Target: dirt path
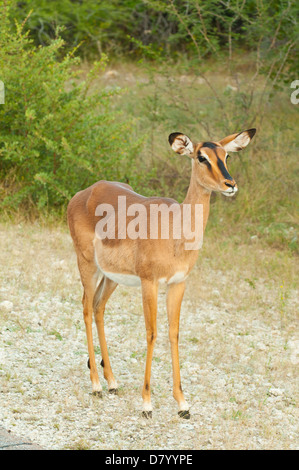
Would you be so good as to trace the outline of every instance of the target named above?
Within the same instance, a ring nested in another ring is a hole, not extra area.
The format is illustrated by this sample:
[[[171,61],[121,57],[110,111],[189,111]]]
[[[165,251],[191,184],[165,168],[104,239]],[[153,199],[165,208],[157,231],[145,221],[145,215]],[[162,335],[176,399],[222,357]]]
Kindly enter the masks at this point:
[[[238,299],[222,301],[223,278],[219,272],[202,273],[197,267],[190,277],[181,315],[180,354],[183,387],[187,401],[191,404],[191,419],[187,421],[178,418],[176,404],[172,396],[172,376],[164,289],[159,292],[158,337],[154,353],[152,377],[153,420],[145,420],[141,415],[141,399],[146,347],[144,323],[139,289],[119,287],[108,302],[106,316],[106,333],[113,371],[120,386],[119,396],[108,395],[105,379],[101,379],[104,388],[103,399],[92,397],[87,362],[87,349],[81,309],[81,288],[75,258],[69,236],[61,231],[52,231],[37,227],[3,226],[0,233],[1,251],[0,323],[0,422],[7,430],[49,449],[298,449],[298,412],[296,407],[298,352],[298,344],[294,311],[298,311],[297,292],[290,292],[285,316],[282,321],[281,313],[271,296],[271,290],[267,290],[268,301],[272,308],[271,315],[266,316],[261,308],[247,302],[246,309],[240,311],[235,308]],[[236,295],[241,288],[245,297],[251,286],[245,283],[236,287]],[[101,357],[95,329],[94,334],[99,370]],[[207,275],[217,279],[212,290]]]

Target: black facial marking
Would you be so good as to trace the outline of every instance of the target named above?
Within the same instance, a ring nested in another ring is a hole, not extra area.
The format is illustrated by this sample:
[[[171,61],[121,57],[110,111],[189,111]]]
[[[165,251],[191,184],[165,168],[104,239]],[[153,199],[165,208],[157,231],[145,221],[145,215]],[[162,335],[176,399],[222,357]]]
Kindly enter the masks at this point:
[[[218,167],[220,170],[224,178],[229,180],[233,180],[233,179],[228,172],[222,160],[217,156],[217,163]]]
[[[202,146],[202,147],[206,147],[212,149],[217,148],[217,145],[215,143],[211,142],[204,142]]]

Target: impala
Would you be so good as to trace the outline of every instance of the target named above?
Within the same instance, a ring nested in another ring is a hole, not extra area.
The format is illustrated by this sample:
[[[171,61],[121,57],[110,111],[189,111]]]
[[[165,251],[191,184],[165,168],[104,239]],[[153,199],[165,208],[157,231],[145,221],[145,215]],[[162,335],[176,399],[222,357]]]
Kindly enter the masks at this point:
[[[190,183],[184,203],[179,204],[172,199],[156,197],[145,197],[136,193],[128,184],[116,182],[100,181],[77,193],[69,202],[67,214],[70,231],[74,243],[83,290],[83,312],[87,338],[90,374],[93,394],[102,395],[102,390],[96,365],[92,334],[92,315],[94,314],[101,349],[104,377],[108,383],[109,393],[117,393],[118,386],[113,374],[110,363],[104,329],[104,317],[105,305],[118,284],[141,286],[143,307],[146,331],[147,351],[144,382],[142,394],[143,402],[143,416],[148,418],[152,416],[150,386],[151,366],[154,346],[157,334],[156,318],[157,314],[157,297],[159,284],[163,282],[167,284],[167,310],[173,374],[173,395],[178,404],[178,415],[184,418],[190,418],[189,407],[183,395],[180,377],[178,341],[180,310],[185,288],[185,282],[197,259],[199,247],[196,243],[194,249],[186,248],[186,241],[191,242],[182,229],[179,237],[174,236],[174,217],[170,219],[169,237],[162,236],[160,219],[158,230],[154,230],[155,236],[151,237],[150,216],[151,206],[175,207],[183,210],[188,206],[192,228],[195,226],[198,206],[202,208],[201,226],[200,236],[201,240],[208,218],[211,192],[215,191],[230,197],[235,195],[238,190],[235,181],[228,172],[227,163],[228,152],[236,152],[247,146],[255,133],[256,129],[250,129],[226,137],[220,141],[194,143],[186,135],[176,132],[169,135],[170,146],[178,154],[187,155],[191,158],[192,168]],[[113,225],[122,220],[127,231],[112,230],[113,236],[107,232],[105,236],[97,234],[97,227],[106,216],[105,225]],[[130,224],[136,207],[143,208],[142,217],[138,219],[139,231],[135,236],[128,236]],[[119,201],[126,201],[126,207],[134,210],[125,214],[120,210]],[[114,210],[113,218],[107,216],[109,208]],[[196,238],[196,234],[190,228],[189,232]]]

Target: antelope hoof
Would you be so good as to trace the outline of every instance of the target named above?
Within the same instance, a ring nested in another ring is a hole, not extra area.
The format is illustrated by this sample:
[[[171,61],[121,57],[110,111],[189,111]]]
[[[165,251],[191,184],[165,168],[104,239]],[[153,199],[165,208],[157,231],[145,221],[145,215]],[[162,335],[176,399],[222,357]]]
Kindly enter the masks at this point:
[[[178,412],[179,417],[182,418],[186,419],[190,419],[190,414],[189,410],[182,410]]]
[[[109,394],[114,395],[118,395],[118,389],[116,388],[112,388],[108,390]]]
[[[92,394],[92,396],[95,396],[101,398],[103,397],[102,391],[93,391]]]
[[[142,416],[146,418],[147,419],[151,419],[152,417],[152,411],[143,411],[142,414]]]

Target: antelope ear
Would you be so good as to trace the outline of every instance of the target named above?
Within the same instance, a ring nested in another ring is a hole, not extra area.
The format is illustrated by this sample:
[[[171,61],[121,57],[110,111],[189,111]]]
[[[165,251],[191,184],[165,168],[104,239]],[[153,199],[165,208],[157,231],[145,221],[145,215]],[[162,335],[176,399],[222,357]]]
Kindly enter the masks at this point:
[[[252,129],[246,130],[240,133],[237,133],[226,137],[219,142],[222,147],[228,152],[236,152],[241,150],[246,147],[254,136],[256,132],[256,129]]]
[[[168,138],[169,142],[170,145],[175,152],[180,154],[183,155],[191,155],[194,151],[194,147],[192,142],[189,137],[181,133],[177,132],[170,134]]]

